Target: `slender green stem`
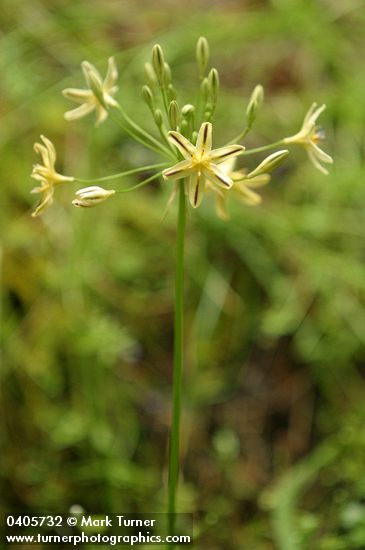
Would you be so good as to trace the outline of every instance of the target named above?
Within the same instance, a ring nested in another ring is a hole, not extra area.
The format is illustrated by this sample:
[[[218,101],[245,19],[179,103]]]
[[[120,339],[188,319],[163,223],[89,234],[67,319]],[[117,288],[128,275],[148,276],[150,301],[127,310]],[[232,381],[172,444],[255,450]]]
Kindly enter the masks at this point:
[[[149,141],[154,146],[159,148],[161,152],[171,155],[171,152],[166,149],[162,143],[150,134],[129,117],[129,116],[123,108],[123,107],[118,104],[118,109],[121,114],[127,123],[133,130],[135,132],[143,138]]]
[[[260,147],[251,149],[247,149],[244,151],[243,151],[242,155],[246,155],[253,154],[265,151],[283,144],[284,142],[284,140],[280,140],[273,143],[269,144],[265,146]]]
[[[132,191],[145,185],[156,179],[161,176],[162,172],[159,172],[155,174],[146,179],[139,183],[131,187],[124,189],[116,190],[116,193],[126,193]]]
[[[120,116],[117,116],[113,108],[109,108],[109,113],[112,119],[127,133],[137,141],[144,145],[146,147],[162,155],[172,158],[172,154],[163,144],[142,128],[129,117],[122,107],[118,104],[115,108],[118,112]],[[121,119],[123,117],[123,122]]]
[[[176,155],[174,147],[169,141],[168,138],[168,132],[166,129],[165,125],[164,124],[158,128],[162,139],[167,145],[170,150],[171,148],[172,153],[174,156]]]
[[[176,250],[175,293],[174,347],[173,386],[172,419],[169,450],[168,500],[169,526],[172,533],[174,526],[174,516],[176,509],[176,498],[178,485],[179,471],[180,441],[181,392],[182,382],[183,352],[183,304],[184,282],[184,246],[185,236],[186,214],[184,181],[179,182],[179,203],[177,233]]]
[[[227,145],[235,144],[245,138],[250,131],[252,127],[248,126],[246,126],[242,132],[241,132],[234,138],[227,143]]]
[[[168,103],[166,86],[164,83],[161,88],[162,100],[163,98],[163,103],[167,117],[168,117]]]
[[[204,76],[200,79],[200,83],[197,95],[196,106],[196,119],[200,128],[201,123],[204,122],[204,116],[207,104],[207,98],[204,99],[202,89],[202,85],[204,78]]]
[[[75,178],[75,181],[81,183],[85,184],[90,183],[97,183],[110,180],[116,179],[146,171],[158,168],[168,167],[171,163],[161,163],[137,168],[126,171],[108,176],[100,177],[102,178],[89,179],[85,179]]]

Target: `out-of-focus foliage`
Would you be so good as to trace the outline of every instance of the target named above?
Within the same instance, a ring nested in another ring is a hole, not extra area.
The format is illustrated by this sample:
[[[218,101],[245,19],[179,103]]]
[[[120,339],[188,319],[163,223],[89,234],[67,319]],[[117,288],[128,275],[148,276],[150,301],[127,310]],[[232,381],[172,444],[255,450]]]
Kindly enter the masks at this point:
[[[263,193],[264,205],[254,209],[233,204],[231,222],[219,222],[209,201],[188,217],[186,284],[186,363],[184,403],[181,510],[202,512],[196,519],[197,548],[260,550],[359,550],[365,547],[364,420],[365,265],[364,102],[365,78],[362,55],[365,18],[361,0],[185,1],[163,0],[159,2],[96,0],[55,1],[2,0],[1,12],[0,142],[3,314],[2,326],[1,411],[5,451],[0,458],[4,511],[66,511],[75,502],[91,512],[159,511],[163,508],[171,375],[175,209],[162,219],[170,184],[160,183],[83,212],[70,207],[74,187],[60,189],[57,202],[41,219],[30,219],[32,146],[42,132],[56,144],[62,173],[83,177],[97,177],[156,160],[132,142],[110,120],[95,130],[92,118],[66,124],[62,113],[70,107],[59,92],[65,87],[83,84],[79,66],[85,58],[104,69],[107,57],[114,54],[120,70],[120,101],[143,123],[148,112],[139,95],[143,79],[143,63],[149,59],[151,46],[158,41],[164,48],[184,104],[194,92],[196,69],[192,62],[196,39],[203,34],[208,37],[224,91],[217,111],[218,147],[240,130],[250,92],[257,81],[265,85],[266,101],[249,144],[258,146],[298,130],[312,99],[329,105],[322,119],[327,135],[326,148],[336,160],[328,178],[315,171],[301,151],[294,152]]]

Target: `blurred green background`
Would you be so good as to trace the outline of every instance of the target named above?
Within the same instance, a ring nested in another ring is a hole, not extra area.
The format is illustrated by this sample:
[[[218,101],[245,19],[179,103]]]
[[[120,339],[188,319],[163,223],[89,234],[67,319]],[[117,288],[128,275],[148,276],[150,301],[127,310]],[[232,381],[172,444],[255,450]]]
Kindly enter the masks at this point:
[[[128,138],[109,120],[95,130],[93,116],[67,124],[62,114],[73,106],[60,95],[63,87],[84,87],[79,64],[86,58],[104,72],[108,56],[115,55],[120,73],[118,98],[135,119],[148,125],[148,110],[140,98],[144,64],[154,43],[160,42],[171,65],[181,104],[192,101],[197,80],[194,53],[197,37],[205,34],[211,45],[212,63],[220,72],[222,91],[217,113],[216,147],[233,137],[242,127],[248,97],[256,82],[265,85],[266,102],[247,145],[258,146],[296,132],[312,100],[329,106],[320,120],[327,133],[325,148],[336,160],[328,178],[316,171],[302,150],[294,150],[285,166],[276,172],[259,208],[232,204],[230,223],[219,221],[209,200],[188,216],[186,283],[186,353],[180,510],[196,512],[196,548],[215,550],[360,550],[365,548],[365,245],[364,125],[365,117],[363,56],[365,20],[362,0],[251,0],[69,1],[3,0],[0,17],[1,119],[2,332],[1,405],[2,424],[1,489],[3,512],[65,512],[76,503],[90,512],[162,511],[166,496],[166,458],[170,408],[174,269],[175,207],[162,219],[171,184],[159,183],[112,200],[95,209],[77,210],[69,205],[75,188],[59,188],[55,205],[41,218],[31,219],[30,168],[38,160],[31,147],[42,132],[57,145],[59,172],[84,178],[96,177],[158,161],[154,156]],[[135,178],[119,185],[138,183]]]

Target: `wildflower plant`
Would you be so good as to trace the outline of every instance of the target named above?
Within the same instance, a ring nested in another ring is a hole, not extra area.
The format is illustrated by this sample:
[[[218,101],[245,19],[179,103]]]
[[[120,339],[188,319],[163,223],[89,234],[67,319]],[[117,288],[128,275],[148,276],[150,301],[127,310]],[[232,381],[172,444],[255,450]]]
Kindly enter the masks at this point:
[[[160,45],[153,46],[151,61],[145,64],[146,83],[142,89],[142,97],[149,110],[157,132],[152,134],[133,120],[118,100],[118,71],[114,58],[109,58],[106,76],[104,80],[97,69],[86,60],[81,65],[87,85],[86,89],[68,88],[62,92],[66,98],[79,103],[78,107],[65,113],[66,120],[74,121],[95,111],[97,127],[109,117],[133,139],[154,152],[159,160],[156,164],[138,167],[95,179],[82,179],[59,174],[55,169],[56,152],[50,140],[42,136],[42,143],[35,143],[35,151],[41,155],[42,163],[34,165],[32,177],[42,184],[31,192],[43,194],[41,200],[31,216],[38,216],[52,204],[56,185],[74,183],[88,186],[78,189],[72,203],[76,207],[90,208],[109,200],[116,200],[119,194],[129,192],[160,178],[161,185],[171,187],[170,203],[178,196],[176,251],[174,341],[172,414],[169,450],[168,513],[176,512],[176,498],[179,474],[181,393],[183,360],[183,310],[184,258],[186,211],[189,206],[194,210],[201,206],[206,196],[214,196],[218,216],[223,219],[229,219],[228,201],[231,196],[249,205],[258,205],[262,201],[258,190],[269,183],[271,177],[270,173],[285,161],[290,152],[282,146],[296,145],[304,147],[314,165],[323,173],[328,173],[321,163],[332,164],[332,158],[319,147],[318,143],[323,140],[324,135],[317,125],[317,119],[326,106],[313,104],[306,115],[302,127],[296,134],[251,150],[245,147],[244,140],[253,128],[264,99],[264,91],[262,85],[257,85],[249,98],[241,132],[227,143],[219,144],[219,138],[213,124],[219,93],[219,74],[215,68],[209,69],[210,50],[206,39],[202,37],[197,41],[196,54],[199,82],[196,102],[181,105],[172,78],[172,73]],[[152,175],[132,187],[114,189],[101,187],[102,184],[147,171],[154,171]],[[247,155],[265,152],[271,149],[277,149],[260,161],[255,168],[249,171],[241,160]]]

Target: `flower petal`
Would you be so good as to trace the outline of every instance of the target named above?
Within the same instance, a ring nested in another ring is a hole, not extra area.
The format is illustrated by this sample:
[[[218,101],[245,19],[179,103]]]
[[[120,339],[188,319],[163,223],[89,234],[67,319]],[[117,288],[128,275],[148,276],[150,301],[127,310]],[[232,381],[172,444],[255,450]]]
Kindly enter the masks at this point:
[[[326,109],[326,105],[324,104],[314,110],[315,111],[311,114],[310,119],[311,122],[315,123],[317,119],[324,110]],[[313,104],[313,106],[316,107],[316,104]]]
[[[103,94],[103,98],[104,100],[106,105],[108,105],[112,107],[116,107],[118,106],[118,102],[109,94],[111,93],[105,93]],[[115,88],[116,87],[112,88],[115,89]]]
[[[254,189],[259,188],[268,184],[271,178],[272,177],[268,174],[260,174],[260,175],[249,178],[244,181],[245,185],[250,188]]]
[[[44,194],[40,202],[36,208],[31,215],[32,217],[36,217],[40,214],[53,203],[53,187],[49,187]]]
[[[228,212],[227,203],[228,196],[227,193],[224,193],[220,191],[219,192],[215,192],[216,197],[215,204],[216,208],[216,212],[219,218],[223,220],[228,220],[230,217]]]
[[[329,164],[333,164],[333,160],[331,156],[326,153],[321,149],[316,144],[312,142],[311,145],[313,152],[318,159],[324,162]]]
[[[108,60],[108,68],[106,77],[104,81],[103,87],[106,92],[109,93],[113,90],[112,89],[117,81],[118,77],[118,72],[114,57],[110,57]]]
[[[210,162],[209,167],[205,168],[206,176],[210,181],[225,189],[231,188],[233,184],[233,180],[226,174],[222,171],[214,164]]]
[[[227,159],[226,159],[222,162],[220,166],[220,170],[229,176],[232,177],[232,172],[233,174],[235,166],[236,162],[236,158],[235,157],[231,157]]]
[[[101,106],[100,104],[97,104],[96,108],[97,114],[97,116],[95,124],[96,127],[100,126],[106,119],[108,116],[108,111]]]
[[[43,169],[44,167],[49,168],[49,158],[47,148],[43,145],[39,143],[35,143],[33,147],[35,152],[41,156],[41,158],[43,165],[38,164],[34,166],[34,169]]]
[[[176,146],[183,156],[187,159],[191,159],[195,153],[196,149],[183,135],[178,132],[174,131],[170,131],[168,134],[168,138],[171,143]]]
[[[308,110],[304,118],[302,128],[303,128],[310,122],[312,122],[313,113],[314,113],[317,107],[317,103],[315,102],[313,102],[311,106]]]
[[[101,76],[96,67],[87,61],[83,61],[81,64],[82,70],[84,74],[85,79],[88,86],[91,90],[93,88],[93,84],[90,78],[91,73],[94,79],[97,83],[100,88],[101,88],[103,84]]]
[[[50,171],[50,169],[46,166],[39,164],[37,164],[33,166],[33,168],[31,176],[35,178],[35,179],[47,181],[49,179],[50,173],[53,177],[54,171]]]
[[[205,191],[206,181],[203,171],[195,171],[191,176],[189,182],[189,199],[191,204],[193,208],[197,208],[201,203]]]
[[[251,190],[242,183],[240,184],[239,184],[234,188],[237,193],[242,200],[247,204],[253,205],[257,205],[261,203],[262,201],[261,197],[255,192]]]
[[[241,154],[245,149],[245,147],[238,145],[232,145],[220,148],[211,151],[210,157],[214,162],[219,163],[224,162],[237,156]]]
[[[204,122],[201,126],[198,135],[196,143],[196,150],[198,154],[202,156],[206,155],[211,152],[212,144],[212,124],[209,122]]]
[[[54,146],[52,142],[47,138],[43,135],[41,135],[41,138],[47,149],[49,162],[50,167],[53,169],[56,161],[56,151]]]
[[[87,115],[95,109],[96,105],[95,103],[84,103],[75,109],[68,111],[64,114],[64,118],[68,121],[72,121],[80,118]]]
[[[44,181],[42,186],[33,188],[30,192],[31,194],[42,193],[47,190],[49,186],[48,186],[46,182],[45,183]]]
[[[165,179],[170,179],[175,180],[183,178],[187,176],[190,176],[191,172],[192,164],[190,160],[184,160],[171,167],[164,170],[162,174]]]
[[[97,193],[104,189],[99,186],[88,186],[90,187],[83,188],[76,191],[75,194],[80,197],[82,197],[89,193]]]
[[[327,175],[329,174],[328,170],[321,165],[317,157],[314,152],[310,149],[308,148],[307,152],[310,160],[315,167],[324,174]]]
[[[66,98],[79,103],[84,103],[93,98],[93,93],[89,90],[80,89],[72,88],[67,88],[62,91],[62,93]]]

